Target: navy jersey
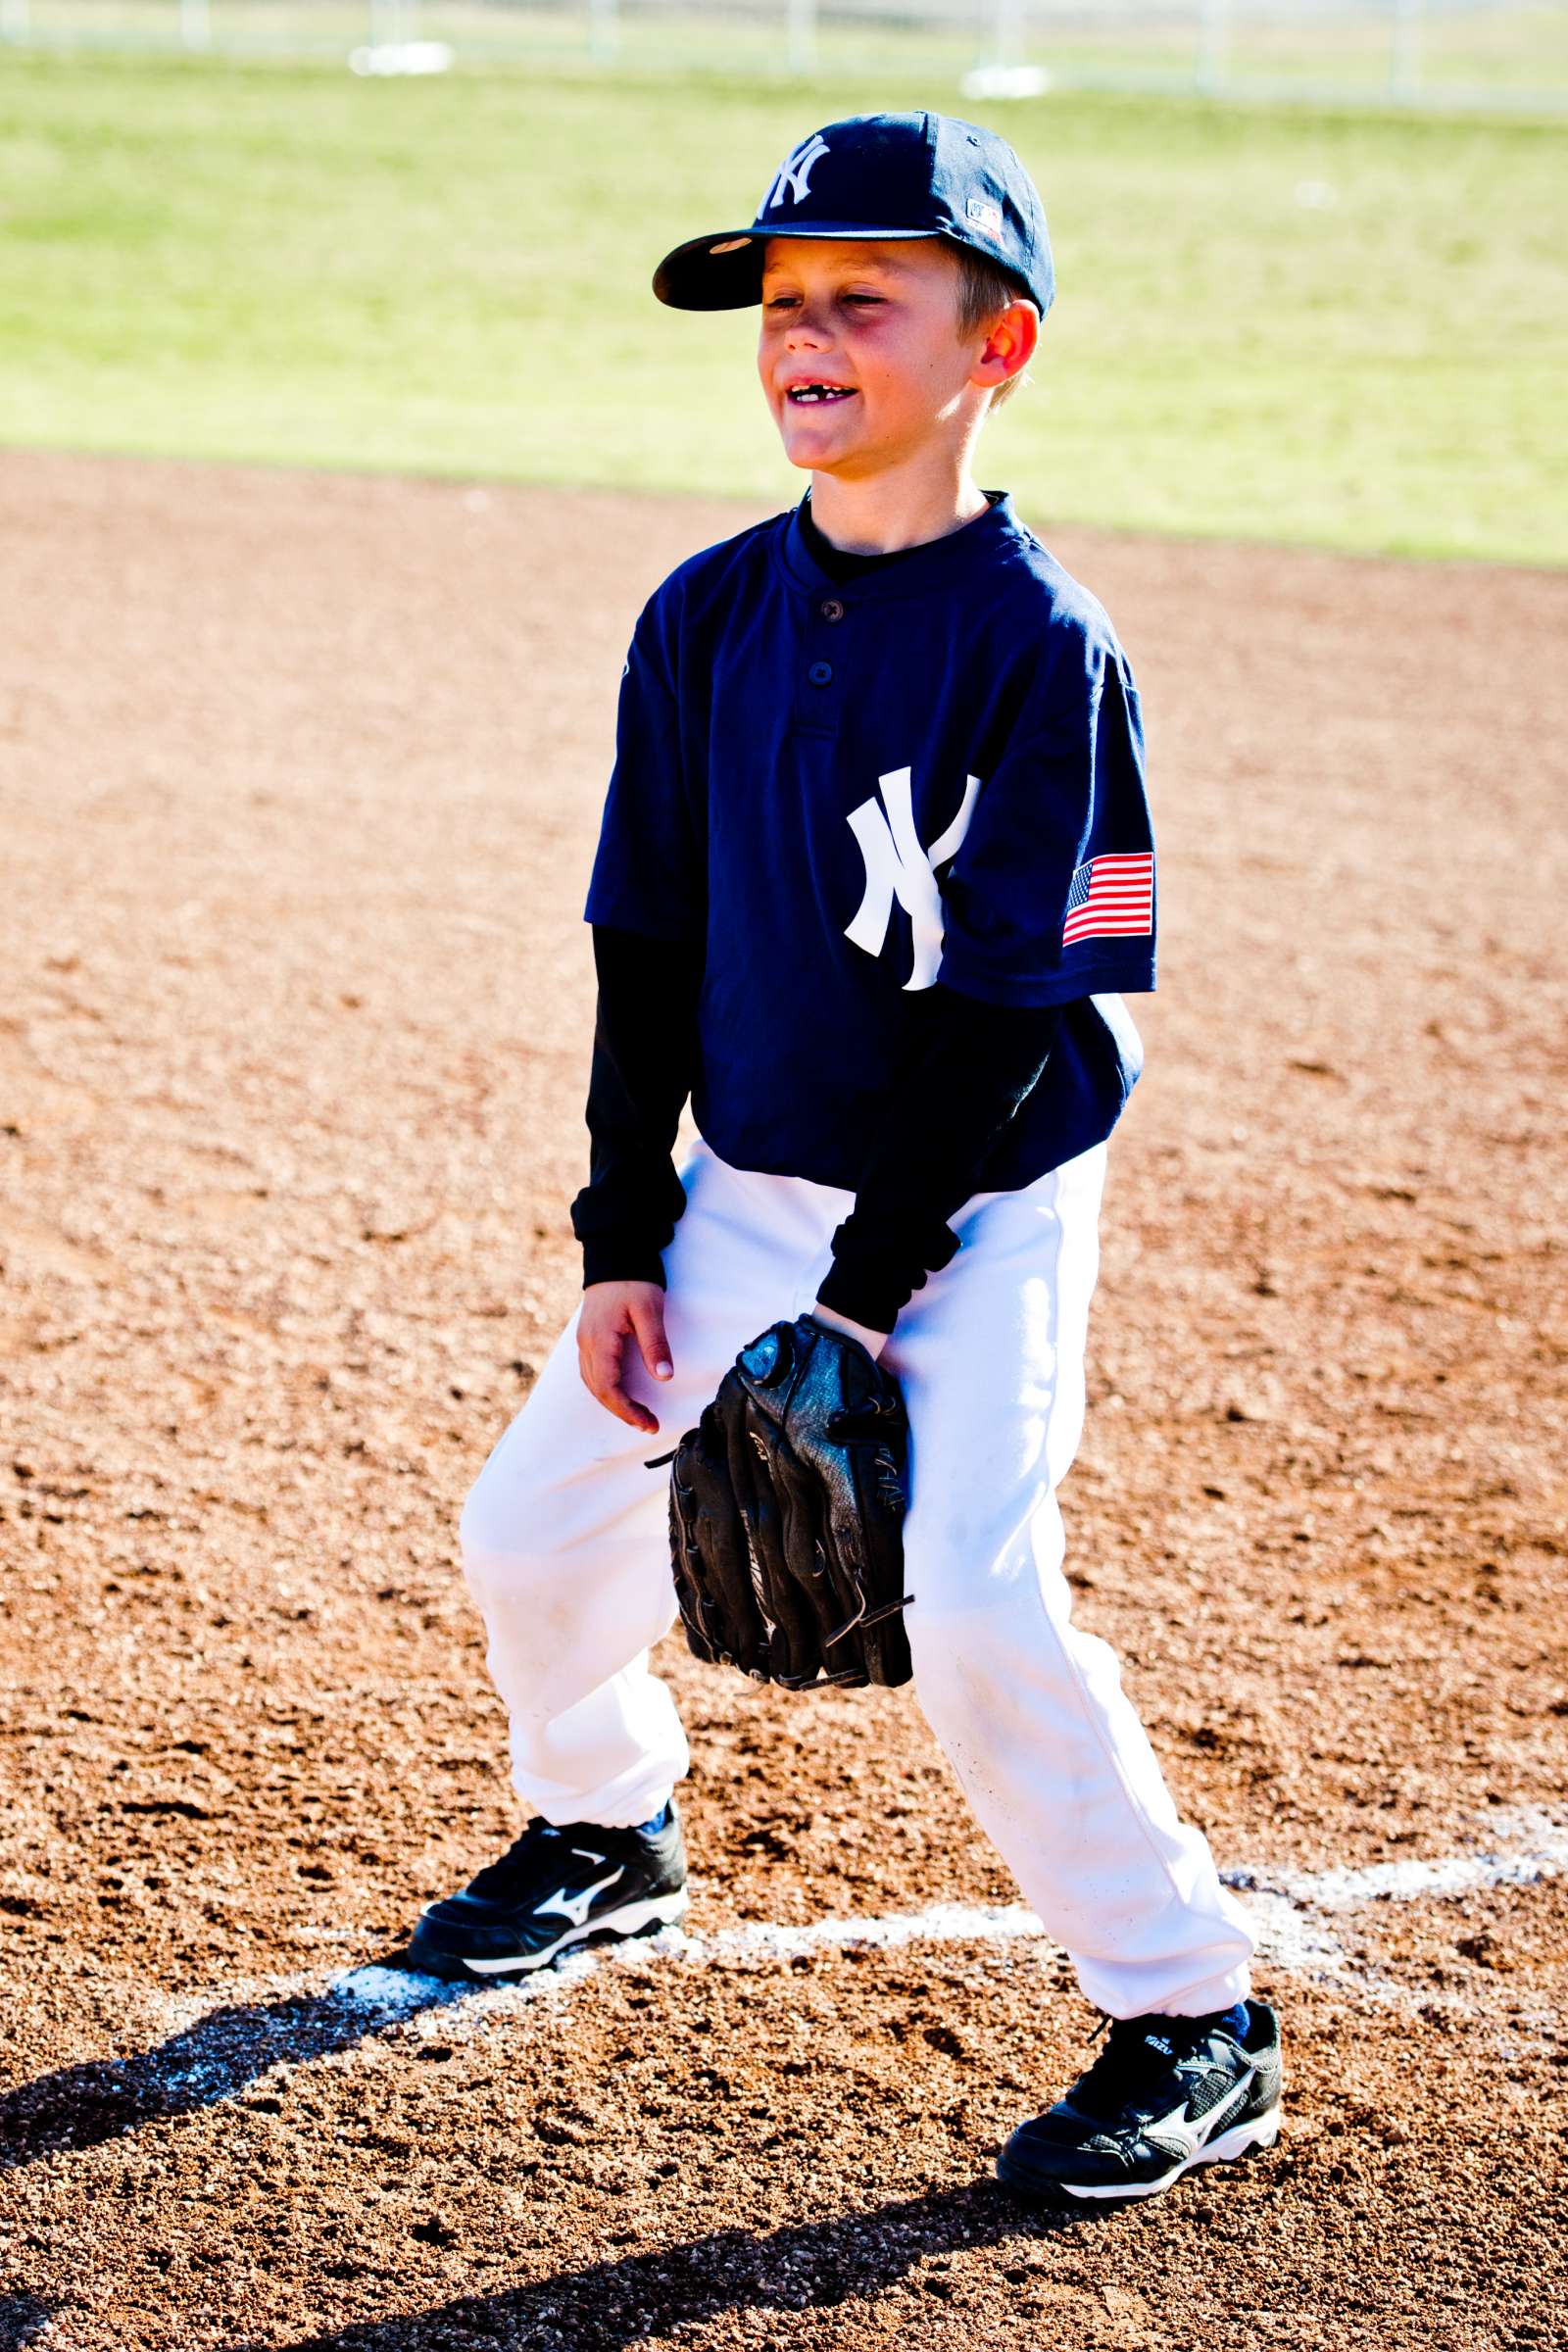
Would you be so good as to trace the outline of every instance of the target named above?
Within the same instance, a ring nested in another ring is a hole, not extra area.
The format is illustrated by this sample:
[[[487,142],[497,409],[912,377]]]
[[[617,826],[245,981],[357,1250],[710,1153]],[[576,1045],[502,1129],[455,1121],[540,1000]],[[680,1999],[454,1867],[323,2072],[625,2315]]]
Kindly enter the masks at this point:
[[[731,1164],[856,1189],[896,1047],[902,995],[936,981],[991,1003],[1064,1006],[1056,1047],[987,1166],[983,1190],[1013,1190],[1105,1137],[1119,1115],[1142,1062],[1138,1037],[1119,997],[1154,986],[1154,870],[1137,689],[1105,612],[1015,516],[1010,496],[992,492],[984,515],[858,579],[837,583],[812,560],[795,508],[685,561],[646,603],[621,680],[615,757],[585,910],[588,921],[704,946],[694,1114],[700,1133]]]

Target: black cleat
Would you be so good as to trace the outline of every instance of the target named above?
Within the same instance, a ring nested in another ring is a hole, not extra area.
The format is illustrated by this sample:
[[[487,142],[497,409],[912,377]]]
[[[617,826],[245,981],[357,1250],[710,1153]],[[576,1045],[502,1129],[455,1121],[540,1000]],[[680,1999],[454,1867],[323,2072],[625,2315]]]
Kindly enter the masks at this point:
[[[653,1828],[609,1829],[586,1823],[555,1828],[537,1816],[498,1861],[484,1869],[461,1892],[425,1907],[407,1949],[407,1966],[420,1973],[449,1980],[492,1982],[546,1966],[567,1947],[604,1937],[632,1937],[680,1921],[688,1907],[685,1853],[678,1816],[671,1802]]]
[[[1244,2027],[1233,2010],[1199,2018],[1153,2015],[1111,2023],[1107,2039],[1091,2066],[1054,2107],[1016,2130],[998,2158],[997,2175],[1005,2185],[1030,2198],[1120,2201],[1157,2194],[1192,2167],[1233,2159],[1273,2144],[1278,2134],[1282,2077],[1278,2017],[1263,2002],[1247,2001]]]

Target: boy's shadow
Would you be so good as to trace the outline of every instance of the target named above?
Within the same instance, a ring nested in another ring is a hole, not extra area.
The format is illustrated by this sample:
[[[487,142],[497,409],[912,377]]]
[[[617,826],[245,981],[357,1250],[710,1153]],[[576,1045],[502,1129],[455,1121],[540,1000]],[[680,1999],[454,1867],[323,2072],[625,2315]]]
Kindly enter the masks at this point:
[[[931,2256],[1041,2238],[1102,2222],[1111,2209],[1096,2205],[1059,2211],[1023,2208],[996,2184],[981,2182],[852,2214],[788,2226],[760,2236],[739,2228],[569,2271],[489,2296],[463,2297],[416,2314],[359,2322],[277,2348],[275,2352],[449,2352],[456,2343],[482,2343],[501,2352],[613,2352],[720,2316],[771,2309],[792,2312],[872,2300]],[[227,2352],[262,2352],[262,2346],[234,2344]],[[962,2312],[954,2310],[956,2336],[963,2337]]]
[[[26,2293],[10,2294],[0,2293],[0,2352],[24,2352],[24,2348],[34,2345],[54,2315],[49,2307]]]
[[[318,1994],[218,2008],[155,2047],[128,2057],[71,2066],[0,2094],[0,2170],[23,2168],[49,2155],[94,2147],[154,2121],[186,2115],[232,2098],[275,2065],[309,2062],[392,2031],[426,2011],[450,2005],[480,1989],[405,1973],[390,1963],[356,1968]]]
[[[683,2245],[631,2253],[486,2296],[467,2297],[396,2320],[359,2322],[287,2347],[287,2352],[446,2352],[459,2339],[551,2352],[616,2352],[645,2338],[651,2315],[663,2329],[731,2313],[826,2307],[877,2295],[932,2255],[1047,2235],[1105,2218],[1099,2206],[1057,2214],[1023,2209],[994,2183],[981,2182],[858,2213],[787,2226],[760,2236],[742,2229],[722,2230]],[[444,1984],[383,1964],[354,1970],[317,1994],[219,2008],[146,2052],[61,2070],[0,2095],[0,2169],[23,2167],[49,2155],[92,2148],[153,2121],[190,2114],[233,2098],[272,2068],[333,2054],[468,1997],[480,1987]],[[0,2352],[30,2344],[49,2313],[26,2297],[0,2298]]]

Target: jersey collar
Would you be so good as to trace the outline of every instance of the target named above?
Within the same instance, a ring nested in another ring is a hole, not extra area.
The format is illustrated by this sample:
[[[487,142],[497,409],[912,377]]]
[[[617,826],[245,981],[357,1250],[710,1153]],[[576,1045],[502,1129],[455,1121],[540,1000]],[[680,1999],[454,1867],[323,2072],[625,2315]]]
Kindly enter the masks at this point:
[[[989,510],[944,537],[904,551],[900,561],[841,582],[824,570],[811,555],[800,522],[805,500],[789,511],[774,543],[777,560],[789,584],[798,591],[817,597],[841,595],[856,601],[890,600],[956,586],[977,566],[993,562],[1003,545],[1019,532],[1010,492],[988,490]]]

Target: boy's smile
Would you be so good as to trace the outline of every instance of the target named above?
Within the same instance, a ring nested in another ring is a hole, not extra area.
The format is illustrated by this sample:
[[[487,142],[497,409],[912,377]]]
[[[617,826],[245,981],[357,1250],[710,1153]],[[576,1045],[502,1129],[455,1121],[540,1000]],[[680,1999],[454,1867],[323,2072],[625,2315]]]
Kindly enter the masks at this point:
[[[961,438],[972,412],[984,406],[983,386],[973,382],[981,342],[960,342],[956,321],[959,264],[956,253],[936,237],[903,240],[769,238],[763,261],[759,365],[761,381],[792,464],[853,479],[901,464],[933,441]]]

